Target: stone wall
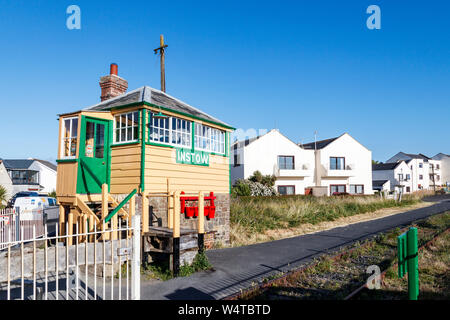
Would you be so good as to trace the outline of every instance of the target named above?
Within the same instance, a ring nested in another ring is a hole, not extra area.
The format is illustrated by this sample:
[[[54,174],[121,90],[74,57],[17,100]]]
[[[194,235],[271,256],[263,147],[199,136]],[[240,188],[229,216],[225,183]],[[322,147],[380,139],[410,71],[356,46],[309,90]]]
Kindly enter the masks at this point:
[[[223,244],[229,244],[230,238],[230,196],[227,192],[220,194],[214,194],[216,198],[215,203],[216,210],[214,218],[209,220],[205,217],[205,231],[207,234],[205,237],[205,246],[210,247],[215,242]],[[168,205],[167,197],[149,197],[149,203],[150,225],[157,226],[167,227],[168,223],[167,219]],[[181,228],[193,229],[197,229],[197,218],[186,218],[184,214],[181,214]],[[142,212],[142,198],[140,195],[136,195],[136,214],[140,215]],[[115,195],[114,196],[118,202],[124,199],[127,195]],[[129,210],[126,206],[124,210]]]

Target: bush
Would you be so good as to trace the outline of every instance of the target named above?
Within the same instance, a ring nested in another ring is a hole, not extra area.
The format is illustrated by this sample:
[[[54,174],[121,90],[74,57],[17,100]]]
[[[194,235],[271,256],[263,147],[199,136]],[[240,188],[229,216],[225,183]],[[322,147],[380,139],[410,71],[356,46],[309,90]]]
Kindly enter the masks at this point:
[[[247,179],[250,180],[250,181],[263,184],[263,185],[268,187],[272,187],[275,185],[276,177],[273,175],[262,175],[260,171],[255,171],[252,176],[251,176]]]
[[[265,185],[261,183],[243,179],[240,179],[236,181],[235,185],[232,190],[232,194],[236,196],[272,196],[277,194],[274,188]]]

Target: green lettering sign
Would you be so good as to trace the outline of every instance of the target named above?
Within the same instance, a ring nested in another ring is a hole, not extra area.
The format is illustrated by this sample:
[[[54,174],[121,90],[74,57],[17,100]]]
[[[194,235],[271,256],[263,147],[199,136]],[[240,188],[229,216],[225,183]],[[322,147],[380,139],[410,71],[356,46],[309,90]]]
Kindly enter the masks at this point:
[[[182,164],[187,164],[203,166],[209,166],[209,154],[205,152],[188,150],[189,149],[178,149],[177,147],[176,152],[176,162]]]

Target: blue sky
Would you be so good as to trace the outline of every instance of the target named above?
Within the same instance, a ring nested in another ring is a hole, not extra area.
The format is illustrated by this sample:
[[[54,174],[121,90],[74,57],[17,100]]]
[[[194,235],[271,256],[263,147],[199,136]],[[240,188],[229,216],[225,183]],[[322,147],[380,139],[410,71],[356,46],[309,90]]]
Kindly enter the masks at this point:
[[[271,129],[275,127],[296,142],[309,142],[314,140],[314,131],[318,130],[318,139],[326,139],[347,132],[373,151],[373,159],[384,161],[398,151],[433,155],[439,152],[450,153],[450,25],[448,1],[261,1],[43,1],[0,1],[0,88],[1,95],[0,158],[22,158],[33,157],[51,160],[56,159],[58,130],[57,114],[76,110],[98,103],[100,94],[99,77],[108,73],[111,61],[119,64],[119,75],[129,80],[129,91],[145,84],[159,89],[159,60],[152,50],[159,45],[159,34],[164,34],[167,42],[166,71],[167,92],[238,128]],[[66,9],[71,3],[81,7],[81,30],[67,30],[66,25]],[[366,26],[366,7],[376,3],[381,9],[381,30],[369,30]]]

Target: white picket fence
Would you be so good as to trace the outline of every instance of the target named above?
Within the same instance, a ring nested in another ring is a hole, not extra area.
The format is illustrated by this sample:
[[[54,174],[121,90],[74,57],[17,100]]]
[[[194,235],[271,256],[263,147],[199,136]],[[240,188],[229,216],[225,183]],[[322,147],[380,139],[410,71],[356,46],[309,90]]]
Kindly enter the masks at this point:
[[[0,300],[24,300],[28,299],[37,300],[77,300],[81,299],[90,300],[100,299],[105,300],[140,299],[140,216],[136,215],[132,219],[132,226],[128,226],[128,220],[109,230],[103,224],[103,230],[97,230],[97,225],[92,232],[81,232],[77,223],[73,235],[59,235],[57,224],[55,236],[49,237],[47,231],[47,225],[44,225],[43,235],[38,239],[36,225],[32,226],[31,237],[27,238],[24,225],[20,225],[20,240],[14,239],[14,233],[6,233],[10,239],[0,241],[1,248],[8,248],[0,253]],[[119,234],[118,240],[99,240],[109,233]],[[67,245],[67,240],[71,236],[74,240],[74,245]],[[83,230],[89,230],[86,223]],[[4,226],[8,225],[5,218]],[[90,242],[84,240],[90,237]],[[65,230],[69,229],[67,223]],[[102,271],[98,272],[98,266]]]

